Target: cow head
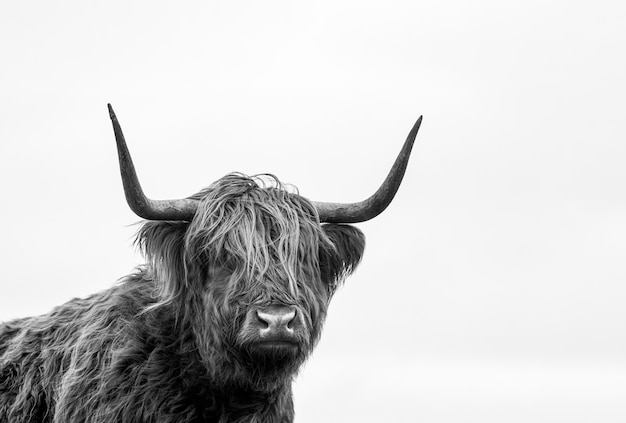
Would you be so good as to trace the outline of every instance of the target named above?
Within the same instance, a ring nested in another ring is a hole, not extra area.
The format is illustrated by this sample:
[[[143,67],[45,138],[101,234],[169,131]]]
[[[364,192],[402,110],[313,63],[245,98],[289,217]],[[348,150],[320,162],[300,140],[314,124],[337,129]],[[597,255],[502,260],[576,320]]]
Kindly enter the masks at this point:
[[[190,323],[202,361],[209,372],[218,373],[220,382],[240,384],[245,381],[254,385],[267,387],[293,375],[312,350],[320,335],[329,302],[338,284],[356,268],[363,254],[365,238],[359,229],[345,224],[367,220],[379,214],[391,201],[401,181],[421,119],[416,123],[386,181],[372,197],[360,203],[342,204],[309,201],[271,175],[251,177],[241,174],[229,174],[193,196],[180,200],[155,201],[147,198],[141,189],[117,119],[109,106],[117,142],[123,181],[128,202],[135,213],[149,220],[140,228],[137,240],[148,260],[147,272],[159,291],[158,300],[152,307],[170,304]]]

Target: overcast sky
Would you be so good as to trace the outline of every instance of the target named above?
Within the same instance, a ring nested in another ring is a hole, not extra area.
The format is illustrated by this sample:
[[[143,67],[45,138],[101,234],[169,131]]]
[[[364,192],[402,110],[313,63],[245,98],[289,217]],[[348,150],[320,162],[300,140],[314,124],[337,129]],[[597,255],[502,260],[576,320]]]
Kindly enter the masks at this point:
[[[55,2],[4,1],[0,6],[0,178],[2,182],[2,218],[0,320],[44,313],[69,299],[105,289],[142,261],[131,244],[137,220],[125,203],[106,103],[114,105],[147,195],[156,198],[186,197],[232,170],[251,174],[269,172],[298,187],[302,195],[320,201],[358,201],[369,195],[384,178],[417,116],[425,116],[402,187],[388,210],[377,219],[359,225],[369,239],[364,262],[334,299],[320,344],[298,378],[295,386],[296,422],[616,422],[626,421],[626,183],[626,59],[626,5],[617,1],[353,1]]]

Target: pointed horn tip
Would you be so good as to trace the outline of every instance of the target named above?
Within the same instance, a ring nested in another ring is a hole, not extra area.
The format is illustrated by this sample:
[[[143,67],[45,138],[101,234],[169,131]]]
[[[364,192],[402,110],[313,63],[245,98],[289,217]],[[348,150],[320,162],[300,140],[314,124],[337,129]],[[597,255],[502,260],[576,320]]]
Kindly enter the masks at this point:
[[[116,116],[110,103],[107,103],[108,111],[109,111],[110,119],[112,120],[116,119]]]
[[[407,142],[413,143],[416,137],[421,125],[423,116],[421,114],[410,131],[408,136],[407,138]]]

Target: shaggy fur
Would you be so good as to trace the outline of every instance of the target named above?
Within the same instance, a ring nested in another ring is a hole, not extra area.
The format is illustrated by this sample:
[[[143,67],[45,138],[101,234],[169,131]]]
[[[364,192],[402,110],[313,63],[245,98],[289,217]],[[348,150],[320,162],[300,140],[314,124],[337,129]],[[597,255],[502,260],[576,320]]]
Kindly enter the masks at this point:
[[[293,377],[312,350],[320,334],[328,305],[337,284],[357,266],[364,250],[364,237],[358,229],[347,225],[320,225],[312,203],[285,188],[275,177],[253,178],[231,173],[194,196],[201,202],[192,222],[144,222],[136,240],[148,263],[110,289],[83,299],[75,299],[42,316],[19,319],[0,325],[0,422],[99,422],[178,422],[289,422],[293,420],[291,385]],[[302,315],[304,328],[298,339],[297,351],[289,354],[257,350],[242,327],[250,310],[271,305],[294,306]]]

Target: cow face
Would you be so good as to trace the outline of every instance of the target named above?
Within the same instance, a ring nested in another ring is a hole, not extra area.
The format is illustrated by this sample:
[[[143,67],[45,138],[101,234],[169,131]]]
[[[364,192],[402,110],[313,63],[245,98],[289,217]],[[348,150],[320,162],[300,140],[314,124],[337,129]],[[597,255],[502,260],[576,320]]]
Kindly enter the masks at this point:
[[[268,176],[270,184],[237,173],[226,176],[192,198],[199,200],[198,210],[191,222],[146,222],[139,234],[139,243],[150,260],[150,269],[161,290],[161,302],[168,303],[184,301],[188,304],[202,304],[202,310],[193,311],[199,349],[211,369],[218,365],[228,367],[231,375],[239,375],[246,380],[269,381],[293,374],[311,351],[319,337],[329,302],[337,286],[359,263],[364,249],[364,235],[357,229],[349,225],[319,224],[315,207],[307,200],[290,191],[274,177]]]

